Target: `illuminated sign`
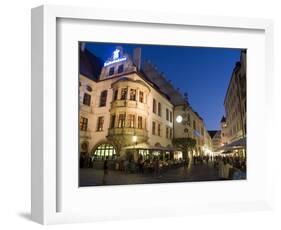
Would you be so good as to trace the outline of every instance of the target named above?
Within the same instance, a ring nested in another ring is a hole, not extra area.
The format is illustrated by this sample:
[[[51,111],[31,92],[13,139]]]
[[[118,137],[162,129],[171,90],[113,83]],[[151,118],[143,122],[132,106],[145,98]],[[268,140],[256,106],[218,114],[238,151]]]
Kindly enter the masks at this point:
[[[119,58],[119,56],[120,50],[116,49],[113,53],[113,59],[115,60]]]
[[[124,57],[121,57],[120,59],[120,51],[121,50],[117,49],[113,52],[113,60],[107,61],[104,63],[104,66],[106,66],[116,63],[123,61],[124,61],[128,58]]]

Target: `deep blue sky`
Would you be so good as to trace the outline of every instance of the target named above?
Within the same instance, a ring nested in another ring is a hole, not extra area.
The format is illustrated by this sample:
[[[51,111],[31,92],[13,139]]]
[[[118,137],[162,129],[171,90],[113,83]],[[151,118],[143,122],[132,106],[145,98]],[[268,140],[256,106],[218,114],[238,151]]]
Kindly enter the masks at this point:
[[[122,46],[124,52],[132,56],[134,47],[142,47],[142,61],[148,59],[157,66],[157,69],[165,74],[166,78],[171,80],[175,88],[179,88],[182,93],[187,92],[191,106],[195,109],[204,120],[208,130],[219,129],[219,123],[224,113],[224,108],[223,103],[233,68],[240,57],[240,49],[218,48],[192,47],[169,46],[151,45],[141,45],[100,43],[92,42],[86,44],[86,47],[97,56],[104,60],[111,56],[117,45]]]

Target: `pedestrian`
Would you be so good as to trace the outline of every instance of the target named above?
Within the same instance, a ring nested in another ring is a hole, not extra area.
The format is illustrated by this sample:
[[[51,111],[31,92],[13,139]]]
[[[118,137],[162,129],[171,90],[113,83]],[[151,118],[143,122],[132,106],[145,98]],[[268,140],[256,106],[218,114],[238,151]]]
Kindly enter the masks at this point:
[[[155,177],[159,177],[159,161],[158,157],[155,157],[154,162],[154,175]]]
[[[230,176],[230,170],[233,169],[233,166],[231,165],[229,160],[225,159],[223,166],[223,171],[222,178],[225,179],[231,179]]]
[[[106,183],[106,181],[108,173],[108,156],[107,156],[104,162],[103,167],[104,172],[103,177],[103,181],[102,182],[104,186]]]
[[[223,179],[224,175],[223,172],[224,162],[222,158],[219,158],[218,161],[219,177],[221,179]]]

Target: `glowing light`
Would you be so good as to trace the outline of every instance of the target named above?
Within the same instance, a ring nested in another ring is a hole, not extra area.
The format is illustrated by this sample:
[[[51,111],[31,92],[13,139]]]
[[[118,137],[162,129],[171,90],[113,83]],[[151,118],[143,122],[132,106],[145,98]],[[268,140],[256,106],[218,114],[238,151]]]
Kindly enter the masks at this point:
[[[176,118],[176,122],[179,123],[181,123],[183,119],[181,115],[178,115]]]
[[[113,59],[115,60],[119,58],[119,56],[120,50],[116,49],[113,53]]]
[[[135,134],[132,138],[133,142],[137,142],[137,136]]]
[[[119,49],[115,49],[117,50],[113,51],[113,57],[112,59],[114,60],[106,61],[104,64],[104,66],[106,66],[116,63],[123,61],[124,61],[128,58],[124,57],[120,57],[120,51]]]
[[[104,66],[106,66],[116,63],[123,61],[124,61],[128,58],[124,57],[123,58],[119,58],[115,60],[111,61],[106,61],[104,64]]]

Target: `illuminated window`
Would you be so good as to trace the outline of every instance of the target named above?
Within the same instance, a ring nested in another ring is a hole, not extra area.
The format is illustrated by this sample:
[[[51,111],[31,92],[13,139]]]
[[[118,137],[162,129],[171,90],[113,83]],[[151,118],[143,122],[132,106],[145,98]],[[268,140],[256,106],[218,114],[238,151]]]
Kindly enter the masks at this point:
[[[129,114],[128,117],[128,127],[133,128],[135,127],[135,115],[131,114]]]
[[[86,93],[85,92],[83,99],[83,104],[89,106],[90,106],[91,100],[91,95]]]
[[[108,75],[110,76],[114,74],[114,67],[111,67],[109,70],[109,74]]]
[[[130,100],[131,100],[135,101],[136,99],[136,89],[130,89]]]
[[[97,130],[98,131],[103,131],[104,117],[98,117]]]
[[[107,158],[110,159],[110,160],[115,158],[116,156],[116,151],[114,147],[112,145],[108,144],[103,144],[99,145],[96,149],[94,153],[94,158],[99,160],[103,160]]]
[[[107,96],[107,90],[105,90],[101,92],[100,101],[100,107],[102,107],[106,106]]]
[[[119,65],[118,68],[118,73],[122,73],[124,70],[124,65],[122,64],[123,65]]]
[[[87,129],[88,123],[88,119],[84,117],[81,116],[80,119],[80,130],[82,131],[86,131]]]
[[[127,98],[127,88],[123,88],[121,91],[121,100],[126,100]]]
[[[125,125],[125,114],[119,114],[118,122],[118,126],[119,128],[123,128]]]
[[[139,100],[142,104],[144,102],[143,98],[144,100],[144,94],[141,90],[139,93]]]
[[[142,129],[142,125],[143,127],[142,122],[142,117],[140,116],[138,116],[138,129]]]

